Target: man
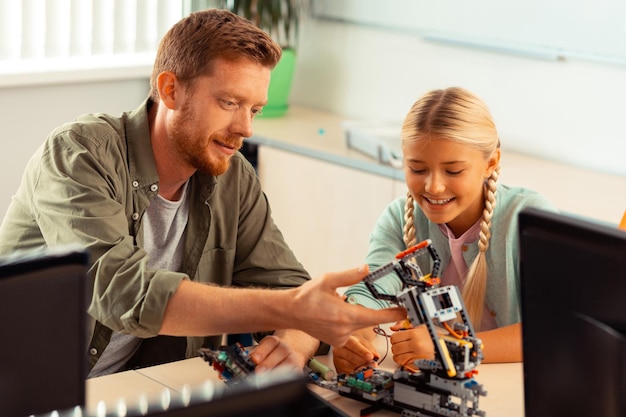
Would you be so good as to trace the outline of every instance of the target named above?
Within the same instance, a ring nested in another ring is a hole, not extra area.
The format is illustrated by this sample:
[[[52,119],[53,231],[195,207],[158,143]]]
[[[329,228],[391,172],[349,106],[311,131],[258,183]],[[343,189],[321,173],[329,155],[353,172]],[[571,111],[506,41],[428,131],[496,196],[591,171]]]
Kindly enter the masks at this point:
[[[89,249],[93,293],[88,312],[93,321],[88,354],[93,376],[190,357],[203,345],[220,345],[221,334],[273,330],[274,334],[261,340],[251,356],[261,370],[285,364],[302,367],[315,352],[320,340],[335,345],[342,345],[353,330],[405,317],[403,308],[377,312],[343,302],[335,288],[359,282],[367,272],[354,270],[310,280],[272,221],[269,205],[250,164],[237,152],[246,137],[252,136],[252,120],[266,104],[270,73],[280,58],[281,48],[253,24],[227,11],[205,10],[181,20],[162,38],[151,78],[151,96],[134,111],[117,116],[101,114],[83,116],[54,130],[28,164],[21,185],[0,228],[0,252],[78,243]],[[278,292],[267,288],[286,288]]]

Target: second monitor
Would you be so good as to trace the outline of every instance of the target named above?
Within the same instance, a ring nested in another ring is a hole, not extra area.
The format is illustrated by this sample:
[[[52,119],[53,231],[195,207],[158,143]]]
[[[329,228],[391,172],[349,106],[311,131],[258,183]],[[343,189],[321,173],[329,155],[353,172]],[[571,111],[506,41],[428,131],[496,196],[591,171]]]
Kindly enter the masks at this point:
[[[519,215],[524,366],[525,413],[527,417],[579,416],[608,417],[626,417],[626,232],[614,227],[591,220],[528,208]]]

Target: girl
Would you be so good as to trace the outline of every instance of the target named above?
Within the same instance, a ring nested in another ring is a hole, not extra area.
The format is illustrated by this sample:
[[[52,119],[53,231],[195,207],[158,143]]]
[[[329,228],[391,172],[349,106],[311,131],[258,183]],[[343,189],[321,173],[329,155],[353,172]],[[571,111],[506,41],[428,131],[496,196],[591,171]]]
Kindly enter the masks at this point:
[[[430,238],[442,261],[441,285],[457,285],[462,292],[467,312],[484,345],[484,362],[509,362],[522,360],[520,312],[517,215],[523,208],[532,207],[555,211],[554,207],[542,196],[531,190],[498,184],[501,151],[498,133],[487,106],[473,94],[460,87],[428,92],[414,104],[404,120],[401,133],[405,180],[408,187],[407,196],[393,201],[380,216],[371,235],[367,261],[371,271],[393,260],[396,254],[426,239]],[[398,323],[390,328],[395,331],[390,337],[394,361],[401,365],[411,364],[417,358],[433,358],[434,352],[431,340],[424,326],[408,329]],[[379,355],[372,343],[376,335],[370,327],[354,333],[347,344],[333,349],[334,362],[338,372],[352,372],[360,366],[375,365]],[[387,301],[375,299],[362,282],[349,288],[344,294],[364,306],[378,308],[388,307]],[[397,294],[403,284],[392,273],[374,282],[381,293]],[[419,267],[426,273],[432,268],[425,259]]]

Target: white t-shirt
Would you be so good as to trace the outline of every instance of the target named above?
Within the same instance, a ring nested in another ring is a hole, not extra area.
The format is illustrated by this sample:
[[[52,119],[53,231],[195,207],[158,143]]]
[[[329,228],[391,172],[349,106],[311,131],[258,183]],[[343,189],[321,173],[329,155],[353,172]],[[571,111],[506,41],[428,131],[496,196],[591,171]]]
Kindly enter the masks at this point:
[[[181,198],[177,201],[169,201],[159,195],[153,199],[146,211],[142,222],[144,247],[148,254],[147,269],[165,269],[173,271],[182,271],[182,266],[184,239],[184,233],[188,218],[189,206],[187,194],[187,184],[185,184]],[[99,359],[92,369],[88,376],[90,378],[109,374],[119,371],[135,353],[143,340],[131,334],[113,332],[109,343]]]

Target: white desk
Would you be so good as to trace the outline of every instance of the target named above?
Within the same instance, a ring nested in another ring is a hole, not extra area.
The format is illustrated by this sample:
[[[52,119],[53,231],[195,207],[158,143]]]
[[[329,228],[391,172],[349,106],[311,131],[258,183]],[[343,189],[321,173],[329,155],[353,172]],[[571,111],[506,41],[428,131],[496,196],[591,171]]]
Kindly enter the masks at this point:
[[[185,385],[193,387],[198,386],[208,380],[218,381],[218,374],[202,358],[193,358],[177,362],[90,379],[87,382],[87,408],[92,414],[97,408],[99,403],[106,404],[106,410],[112,410],[120,398],[124,397],[130,406],[139,401],[142,395],[149,399],[157,399],[166,388],[179,393]],[[523,373],[521,363],[511,364],[480,364],[477,381],[482,383],[488,393],[486,397],[481,398],[480,408],[486,411],[487,416],[523,417]],[[367,404],[340,395],[312,384],[310,388],[351,415],[358,416],[361,409],[365,408]],[[375,413],[373,417],[398,416],[398,414],[383,410]],[[327,362],[330,357],[317,358]]]

